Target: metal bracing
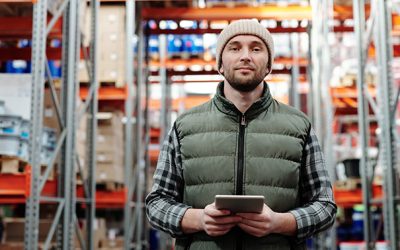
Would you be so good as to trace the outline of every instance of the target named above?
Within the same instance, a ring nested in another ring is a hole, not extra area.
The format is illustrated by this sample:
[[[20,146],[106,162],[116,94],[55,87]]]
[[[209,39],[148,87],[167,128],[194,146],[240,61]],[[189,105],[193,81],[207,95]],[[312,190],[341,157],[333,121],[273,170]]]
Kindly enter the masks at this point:
[[[32,81],[31,104],[31,121],[30,132],[29,155],[29,161],[32,167],[30,189],[30,195],[27,199],[26,212],[25,239],[25,249],[38,249],[38,237],[39,213],[40,205],[39,200],[40,194],[39,190],[41,161],[40,163],[43,115],[43,106],[45,62],[46,36],[47,6],[47,0],[38,0],[33,6],[33,14],[32,57]]]
[[[130,231],[132,216],[132,207],[131,202],[134,190],[135,177],[132,177],[133,161],[133,123],[132,119],[133,115],[134,87],[134,68],[133,64],[134,56],[134,42],[133,40],[135,32],[135,0],[128,0],[126,3],[126,64],[125,68],[126,76],[125,75],[128,94],[125,103],[126,122],[125,129],[125,162],[124,160],[125,168],[125,186],[128,191],[126,193],[126,202],[124,206],[124,246],[126,250],[131,249],[130,247],[132,240],[132,235]]]
[[[384,177],[384,201],[383,205],[384,209],[384,232],[389,248],[393,250],[400,248],[399,213],[396,203],[396,184],[399,177],[396,168],[396,149],[395,130],[396,126],[393,119],[391,119],[391,113],[394,95],[393,90],[392,67],[392,57],[393,55],[391,37],[391,11],[388,5],[388,1],[383,0],[381,1],[375,1],[376,12],[375,41],[378,70],[378,93],[377,97],[380,110],[378,116],[379,126],[381,131],[379,135],[380,149],[380,154],[385,172]]]
[[[353,0],[353,12],[355,23],[355,30],[357,45],[357,52],[358,66],[357,79],[358,101],[358,118],[359,138],[359,142],[361,150],[360,169],[362,184],[364,212],[364,233],[365,249],[374,249],[375,245],[375,241],[373,223],[370,204],[371,196],[372,176],[370,166],[368,159],[369,125],[369,121],[367,117],[369,113],[368,104],[366,96],[366,91],[368,91],[365,84],[364,85],[365,79],[364,75],[365,73],[366,58],[365,49],[370,43],[365,43],[365,38],[364,36],[366,27],[365,26],[365,8],[363,0]]]

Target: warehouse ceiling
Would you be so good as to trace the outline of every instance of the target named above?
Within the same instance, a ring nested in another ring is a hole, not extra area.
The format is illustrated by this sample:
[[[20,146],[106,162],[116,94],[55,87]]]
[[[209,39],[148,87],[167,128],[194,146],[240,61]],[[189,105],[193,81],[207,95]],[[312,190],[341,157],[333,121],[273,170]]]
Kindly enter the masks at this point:
[[[32,16],[32,3],[16,3],[0,3],[0,17]],[[143,7],[166,8],[164,7],[193,7],[199,1],[195,0],[136,0],[137,4],[141,5]],[[107,1],[102,2],[102,5],[123,5],[126,3],[123,1],[117,1],[113,0],[113,1],[109,0],[109,2]]]

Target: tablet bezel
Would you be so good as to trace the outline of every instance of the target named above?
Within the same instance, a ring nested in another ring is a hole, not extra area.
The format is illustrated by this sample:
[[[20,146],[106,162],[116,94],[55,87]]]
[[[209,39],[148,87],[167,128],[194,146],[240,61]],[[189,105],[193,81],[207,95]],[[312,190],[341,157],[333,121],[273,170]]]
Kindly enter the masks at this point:
[[[261,195],[215,195],[215,205],[217,209],[222,210],[228,210],[234,213],[261,213],[263,209],[265,197]]]

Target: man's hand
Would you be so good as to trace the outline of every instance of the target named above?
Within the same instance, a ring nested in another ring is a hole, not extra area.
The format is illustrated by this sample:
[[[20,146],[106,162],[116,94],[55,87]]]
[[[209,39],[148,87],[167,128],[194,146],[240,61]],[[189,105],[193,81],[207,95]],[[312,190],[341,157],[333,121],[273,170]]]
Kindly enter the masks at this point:
[[[201,218],[201,224],[203,229],[208,235],[213,236],[220,236],[225,234],[229,232],[233,227],[239,223],[243,219],[240,217],[235,215],[231,215],[231,212],[227,210],[219,210],[216,208],[214,203],[207,205],[203,211],[203,214]]]
[[[274,230],[275,223],[274,218],[275,218],[275,214],[268,206],[264,204],[264,208],[260,214],[256,213],[238,213],[237,215],[241,217],[242,217],[242,221],[238,224],[241,229],[249,234],[257,237],[261,237],[269,234],[273,232]]]
[[[238,225],[241,229],[251,235],[258,237],[262,237],[272,233],[278,233],[288,235],[294,235],[296,231],[297,225],[295,219],[293,215],[289,213],[277,213],[271,210],[268,206],[264,204],[263,210],[260,214],[254,213],[239,213],[236,215],[241,216],[242,220]]]

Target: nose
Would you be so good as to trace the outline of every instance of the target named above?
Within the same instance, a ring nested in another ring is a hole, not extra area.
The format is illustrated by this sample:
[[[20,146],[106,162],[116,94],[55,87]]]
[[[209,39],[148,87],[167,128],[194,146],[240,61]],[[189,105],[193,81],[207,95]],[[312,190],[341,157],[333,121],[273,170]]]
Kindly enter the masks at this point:
[[[244,48],[243,47],[242,52],[240,56],[240,61],[248,61],[252,60],[250,58],[250,52],[248,48]]]

